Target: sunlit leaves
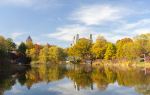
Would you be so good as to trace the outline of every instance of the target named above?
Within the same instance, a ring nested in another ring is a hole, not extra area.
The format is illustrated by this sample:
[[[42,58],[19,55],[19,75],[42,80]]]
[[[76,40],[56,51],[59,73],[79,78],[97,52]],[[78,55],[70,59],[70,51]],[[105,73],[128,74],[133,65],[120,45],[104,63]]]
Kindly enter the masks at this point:
[[[113,59],[115,58],[116,50],[116,48],[114,44],[110,43],[108,43],[107,48],[106,50],[104,59],[108,60]]]
[[[92,52],[96,58],[103,59],[104,57],[105,52],[107,47],[107,42],[104,37],[99,36],[96,41],[96,44],[95,42],[92,48]]]

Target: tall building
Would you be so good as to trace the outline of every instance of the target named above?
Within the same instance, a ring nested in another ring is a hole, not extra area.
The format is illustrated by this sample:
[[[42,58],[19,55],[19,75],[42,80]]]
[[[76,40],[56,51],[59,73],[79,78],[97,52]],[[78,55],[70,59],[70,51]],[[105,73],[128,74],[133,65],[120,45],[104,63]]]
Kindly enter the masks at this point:
[[[76,36],[73,37],[73,41],[72,45],[74,45],[75,44]]]
[[[76,43],[79,39],[79,34],[77,34],[76,37]]]
[[[89,38],[91,42],[93,42],[93,38],[91,33],[90,36],[90,38]]]
[[[29,35],[26,41],[27,42],[32,42],[32,39]]]
[[[71,45],[75,45],[79,39],[79,34],[77,34],[77,35],[73,37],[73,44]]]
[[[79,39],[80,39],[79,34],[75,34],[77,35],[73,37],[73,43],[70,45],[72,46],[76,44]],[[91,33],[88,39],[92,42],[93,42],[93,38]]]

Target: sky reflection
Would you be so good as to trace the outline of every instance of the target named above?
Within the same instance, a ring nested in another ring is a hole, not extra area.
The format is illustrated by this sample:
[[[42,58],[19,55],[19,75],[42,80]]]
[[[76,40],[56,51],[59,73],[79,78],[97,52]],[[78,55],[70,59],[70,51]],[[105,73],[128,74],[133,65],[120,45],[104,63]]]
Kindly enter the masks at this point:
[[[58,81],[52,82],[50,83],[42,82],[35,84],[29,89],[25,86],[21,86],[21,85],[17,80],[16,83],[12,88],[11,90],[5,92],[4,95],[141,95],[137,93],[136,93],[135,89],[132,87],[127,87],[119,86],[117,82],[116,82],[113,84],[109,84],[107,88],[103,91],[104,90],[99,90],[96,86],[96,85],[95,83],[92,91],[90,88],[82,89],[79,91],[74,88],[74,86],[73,81],[69,80],[71,79],[65,78],[63,79],[62,79]]]

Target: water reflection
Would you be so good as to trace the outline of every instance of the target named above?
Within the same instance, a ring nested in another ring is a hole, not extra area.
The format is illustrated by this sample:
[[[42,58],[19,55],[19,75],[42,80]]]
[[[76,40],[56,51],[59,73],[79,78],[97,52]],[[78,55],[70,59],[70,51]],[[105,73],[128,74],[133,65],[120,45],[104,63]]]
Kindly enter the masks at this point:
[[[89,95],[92,94],[98,94],[102,93],[102,95],[108,95],[106,94],[117,95],[123,95],[121,94],[126,93],[129,95],[150,95],[150,75],[144,73],[142,68],[128,68],[108,67],[99,67],[93,68],[89,65],[63,65],[65,64],[60,65],[54,64],[50,64],[52,65],[41,65],[35,66],[31,68],[27,67],[19,67],[17,70],[16,67],[10,66],[0,66],[0,95],[13,95],[12,90],[15,89],[19,90],[20,89],[24,89],[24,94],[19,93],[15,95],[35,95],[36,91],[36,95],[60,95],[63,93],[59,91],[65,91],[67,90],[63,88],[71,89],[72,90],[64,93],[70,94],[68,93],[74,93],[70,91],[76,91],[74,95],[78,94],[87,95],[87,92]],[[41,94],[39,93],[43,91],[43,93]],[[6,69],[6,68],[10,68],[11,69]],[[28,94],[26,94],[27,92],[28,90]],[[72,87],[74,88],[69,88]]]

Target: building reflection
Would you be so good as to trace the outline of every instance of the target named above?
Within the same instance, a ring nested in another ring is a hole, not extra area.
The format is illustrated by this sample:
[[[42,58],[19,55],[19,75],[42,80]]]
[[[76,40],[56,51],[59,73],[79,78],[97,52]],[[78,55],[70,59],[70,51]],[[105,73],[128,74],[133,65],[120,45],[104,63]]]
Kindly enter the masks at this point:
[[[100,91],[104,91],[108,88],[109,84],[113,84],[117,82],[119,86],[133,87],[135,88],[137,92],[142,94],[145,95],[149,95],[150,93],[149,89],[150,87],[150,76],[149,74],[145,75],[145,72],[142,71],[142,69],[135,69],[133,68],[123,69],[115,67],[96,67],[96,68],[86,65],[63,65],[51,64],[49,65],[42,65],[35,67],[30,68],[22,70],[17,70],[10,67],[12,66],[8,67],[12,69],[8,71],[6,71],[3,66],[3,71],[1,68],[0,77],[0,95],[4,95],[3,94],[6,90],[10,90],[12,87],[12,86],[16,84],[16,79],[22,85],[27,87],[29,90],[33,88],[31,87],[35,84],[42,82],[50,83],[56,81],[66,78],[72,81],[72,86],[76,91],[80,91],[82,89],[86,89],[90,90],[99,89]],[[96,87],[96,88],[93,87],[97,86]]]

